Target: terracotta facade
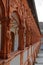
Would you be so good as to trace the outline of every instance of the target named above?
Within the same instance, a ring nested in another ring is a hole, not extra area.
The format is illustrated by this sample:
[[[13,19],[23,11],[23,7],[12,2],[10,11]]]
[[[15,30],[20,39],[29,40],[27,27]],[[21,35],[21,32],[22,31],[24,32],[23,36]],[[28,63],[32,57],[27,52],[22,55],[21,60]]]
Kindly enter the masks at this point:
[[[24,51],[26,51],[27,49],[27,52],[30,47],[31,46],[35,45],[37,42],[36,49],[35,47],[36,53],[34,50],[34,53],[32,55],[33,58],[35,58],[35,53],[37,55],[40,45],[40,37],[41,37],[40,32],[38,28],[35,20],[32,14],[31,10],[28,5],[27,0],[0,0],[0,6],[1,10],[0,19],[2,27],[1,28],[1,45],[0,58],[6,61],[3,63],[6,65],[10,65],[10,61],[7,61],[6,59],[10,60],[9,59],[11,58],[11,54],[12,52],[15,57],[17,54],[11,51],[13,47],[11,46],[13,46],[12,39],[14,42],[13,37],[11,38],[11,31],[12,29],[10,28],[14,26],[13,24],[14,23],[15,25],[15,27],[13,28],[16,28],[12,31],[15,31],[13,33],[15,33],[14,35],[12,34],[13,36],[16,35],[16,34],[17,29],[18,31],[18,51],[17,51],[20,55],[20,65],[23,65],[23,55]],[[27,65],[31,65],[29,63],[29,55],[26,56],[28,56],[27,61],[26,60]],[[26,37],[25,42],[24,44],[24,37]],[[13,22],[13,21],[17,21],[17,22]],[[4,64],[0,62],[2,65]],[[17,20],[16,18],[17,16]],[[38,41],[39,43],[37,43]]]

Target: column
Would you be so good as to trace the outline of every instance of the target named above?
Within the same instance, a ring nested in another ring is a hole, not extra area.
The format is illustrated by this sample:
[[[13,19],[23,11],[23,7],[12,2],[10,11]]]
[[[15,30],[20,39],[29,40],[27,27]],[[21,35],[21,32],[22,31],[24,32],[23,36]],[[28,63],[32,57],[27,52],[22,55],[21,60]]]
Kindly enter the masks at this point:
[[[20,23],[19,30],[19,50],[24,50],[24,29],[22,25]]]

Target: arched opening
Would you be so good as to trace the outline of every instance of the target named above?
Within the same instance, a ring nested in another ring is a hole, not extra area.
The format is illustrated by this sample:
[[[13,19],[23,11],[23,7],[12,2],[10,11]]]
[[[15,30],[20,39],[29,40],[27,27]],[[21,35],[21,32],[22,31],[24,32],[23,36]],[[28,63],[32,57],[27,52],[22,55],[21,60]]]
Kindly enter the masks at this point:
[[[11,38],[11,43],[12,41],[11,48],[12,51],[17,51],[18,49],[19,42],[18,44],[19,41],[17,40],[19,40],[18,35],[19,26],[18,28],[19,24],[19,21],[18,16],[16,12],[12,12],[11,17],[10,24],[11,28],[10,26]]]

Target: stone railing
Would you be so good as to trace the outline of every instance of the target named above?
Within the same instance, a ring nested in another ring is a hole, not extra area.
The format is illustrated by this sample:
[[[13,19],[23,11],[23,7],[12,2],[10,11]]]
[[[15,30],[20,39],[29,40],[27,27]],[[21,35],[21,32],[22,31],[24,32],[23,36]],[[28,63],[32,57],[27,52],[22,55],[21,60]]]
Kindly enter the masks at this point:
[[[11,57],[8,59],[2,61],[1,59],[0,61],[0,65],[5,65],[3,64],[8,65],[32,65],[34,63],[35,59],[37,56],[40,46],[40,42],[38,42],[33,45],[31,46],[30,44],[29,48],[27,47],[23,50],[15,52],[16,53],[12,52],[14,53],[11,53]]]

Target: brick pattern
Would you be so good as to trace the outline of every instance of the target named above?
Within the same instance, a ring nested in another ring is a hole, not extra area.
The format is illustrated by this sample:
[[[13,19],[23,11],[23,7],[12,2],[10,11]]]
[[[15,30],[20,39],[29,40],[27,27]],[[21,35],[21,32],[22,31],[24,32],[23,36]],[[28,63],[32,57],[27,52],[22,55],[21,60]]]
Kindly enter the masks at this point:
[[[0,53],[0,56],[1,58],[6,59],[7,58],[7,59],[10,58],[10,52],[11,52],[11,44],[13,43],[11,42],[11,31],[10,31],[10,27],[12,27],[10,26],[10,16],[11,16],[12,12],[16,12],[18,16],[18,19],[19,19],[19,48],[18,48],[19,50],[24,50],[24,45],[25,43],[24,43],[24,30],[26,28],[26,47],[29,47],[29,45],[33,45],[35,43],[39,41],[40,41],[40,37],[41,37],[38,27],[37,26],[36,22],[35,22],[35,20],[32,14],[31,9],[30,9],[26,0],[14,0],[12,1],[12,0],[0,0],[0,3],[2,3],[2,4],[0,4],[1,8],[2,8],[3,15],[2,16],[3,18],[1,19],[1,22],[2,22],[2,49]],[[25,26],[24,26],[24,23],[25,23]],[[21,65],[23,65],[22,63]],[[25,26],[27,26],[25,27]],[[3,31],[5,31],[3,32]],[[4,12],[3,11],[4,11]],[[38,48],[39,49],[39,48]],[[22,59],[22,58],[21,59]],[[21,61],[22,62],[22,61]]]

